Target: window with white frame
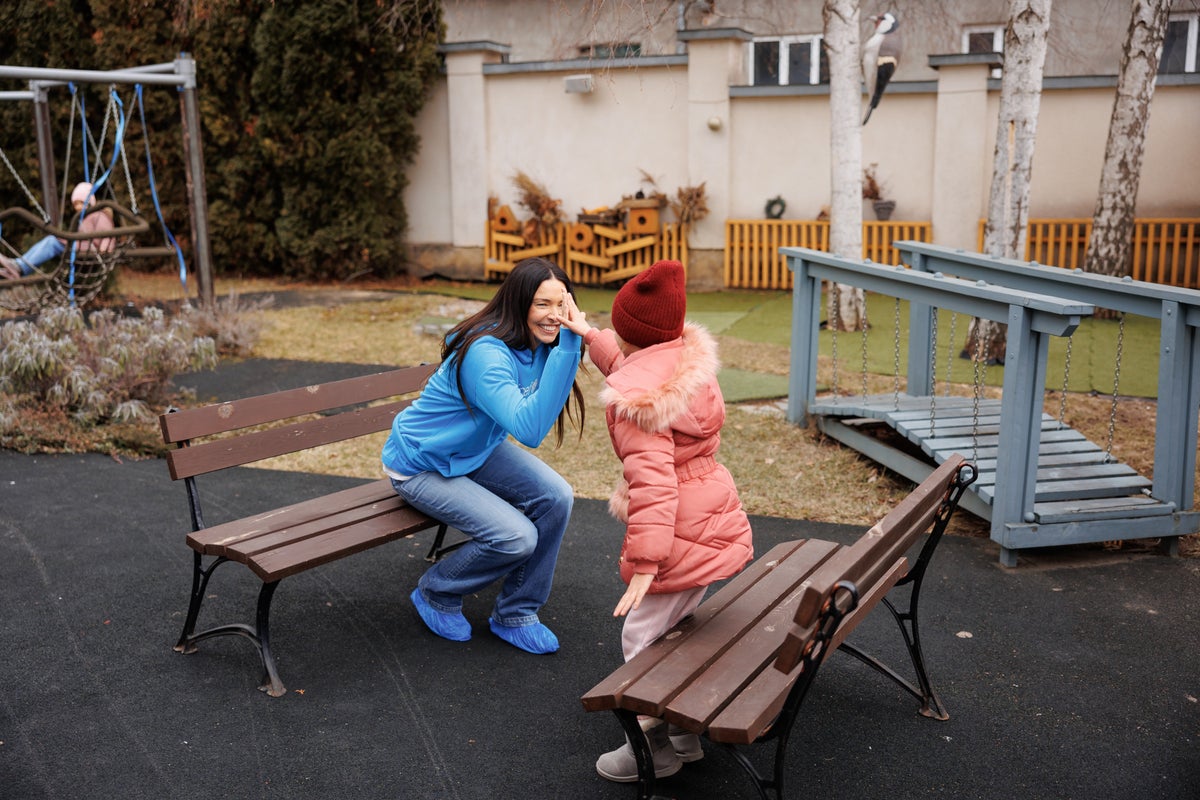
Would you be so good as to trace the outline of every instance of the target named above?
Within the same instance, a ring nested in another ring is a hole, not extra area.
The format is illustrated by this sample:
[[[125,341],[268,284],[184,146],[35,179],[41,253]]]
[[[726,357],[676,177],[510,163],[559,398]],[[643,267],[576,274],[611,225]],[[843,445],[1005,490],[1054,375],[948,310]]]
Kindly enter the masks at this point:
[[[790,36],[757,38],[751,43],[750,80],[751,85],[795,85],[828,83],[828,63],[822,47],[822,37],[818,35],[796,35]]]
[[[1159,73],[1193,73],[1197,71],[1197,47],[1200,24],[1200,13],[1176,14],[1170,16],[1163,43],[1163,48],[1159,68]]]
[[[580,46],[579,51],[582,57],[597,59],[620,59],[641,57],[641,44],[637,42],[607,42],[584,45]]]
[[[991,24],[991,25],[964,26],[962,38],[962,52],[967,54],[978,53],[1003,53],[1005,27],[1001,25]],[[991,77],[998,79],[1001,75],[1001,70],[997,68],[991,71]]]

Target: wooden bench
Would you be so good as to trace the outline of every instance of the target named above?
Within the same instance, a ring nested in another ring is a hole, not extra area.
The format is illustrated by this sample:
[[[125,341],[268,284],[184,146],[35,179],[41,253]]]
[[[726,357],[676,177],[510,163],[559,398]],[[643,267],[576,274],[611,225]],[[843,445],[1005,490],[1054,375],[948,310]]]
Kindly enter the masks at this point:
[[[260,652],[264,673],[260,689],[275,697],[285,694],[270,647],[269,620],[272,599],[281,579],[432,527],[439,528],[427,559],[434,560],[452,547],[441,547],[447,527],[399,499],[387,478],[211,527],[204,523],[196,476],[389,429],[395,415],[410,403],[437,365],[422,365],[185,410],[171,410],[159,417],[164,441],[180,445],[166,457],[172,479],[185,481],[193,529],[186,542],[194,550],[192,584],[186,620],[175,651],[194,653],[199,642],[216,636],[236,635],[248,638]],[[262,582],[253,623],[226,624],[196,633],[195,629],[210,577],[218,566],[229,561],[245,564]]]
[[[755,782],[759,795],[765,799],[769,788],[783,798],[785,756],[788,739],[802,702],[825,658],[839,647],[895,681],[920,701],[920,714],[939,719],[949,718],[929,682],[920,643],[917,609],[923,575],[963,491],[976,477],[976,469],[956,453],[850,547],[817,539],[791,541],[776,546],[716,592],[671,631],[608,676],[581,698],[586,711],[613,710],[632,743],[639,767],[638,798],[653,798],[655,778],[649,746],[637,722],[638,714],[662,719],[725,747]],[[881,600],[899,627],[914,668],[915,684],[844,639]],[[763,777],[738,747],[775,740],[773,777]],[[893,587],[908,585],[907,600],[887,597]],[[923,536],[924,543],[910,568],[908,553]]]

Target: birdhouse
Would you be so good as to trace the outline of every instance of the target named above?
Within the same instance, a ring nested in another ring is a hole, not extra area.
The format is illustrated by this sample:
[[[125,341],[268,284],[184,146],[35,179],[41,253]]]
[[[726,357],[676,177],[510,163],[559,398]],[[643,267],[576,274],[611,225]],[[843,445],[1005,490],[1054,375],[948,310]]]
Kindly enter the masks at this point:
[[[659,209],[650,207],[634,207],[628,209],[627,230],[632,234],[657,234],[660,226],[659,219]]]

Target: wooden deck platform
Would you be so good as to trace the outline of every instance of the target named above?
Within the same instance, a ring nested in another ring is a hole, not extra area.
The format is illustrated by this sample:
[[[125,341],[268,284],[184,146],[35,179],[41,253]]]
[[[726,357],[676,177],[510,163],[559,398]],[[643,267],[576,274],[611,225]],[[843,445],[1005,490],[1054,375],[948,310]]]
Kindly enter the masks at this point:
[[[990,520],[996,485],[996,463],[1000,434],[1000,400],[980,399],[977,409],[973,398],[887,395],[820,397],[810,410],[818,419],[818,424],[824,432],[917,482],[953,453],[960,452],[977,465],[979,477],[969,490],[975,501],[963,505],[974,514]],[[1104,448],[1045,413],[1042,417],[1033,519],[1026,522],[1041,524],[1152,517],[1173,514],[1175,505],[1151,497],[1152,481],[1105,453]],[[882,424],[895,431],[909,446],[899,446],[869,432],[871,428]],[[925,459],[915,456],[918,449]]]

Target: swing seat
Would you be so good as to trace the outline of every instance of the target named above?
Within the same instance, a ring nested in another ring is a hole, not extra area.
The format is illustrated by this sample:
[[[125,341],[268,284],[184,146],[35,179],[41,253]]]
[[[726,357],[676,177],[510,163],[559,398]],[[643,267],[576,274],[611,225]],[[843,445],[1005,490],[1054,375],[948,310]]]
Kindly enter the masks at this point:
[[[138,248],[134,248],[134,237],[149,231],[149,222],[112,199],[95,202],[89,213],[96,213],[106,208],[112,211],[115,227],[101,231],[79,232],[77,216],[70,227],[65,229],[43,220],[26,209],[17,207],[0,210],[0,229],[7,218],[20,219],[42,233],[52,235],[68,243],[112,239],[112,248],[81,250],[75,253],[73,266],[70,246],[48,269],[36,266],[31,274],[16,279],[0,280],[0,307],[29,314],[45,308],[73,303],[79,307],[92,300],[102,289],[116,266]],[[167,248],[145,248],[156,252],[145,255],[174,255],[174,250]]]

